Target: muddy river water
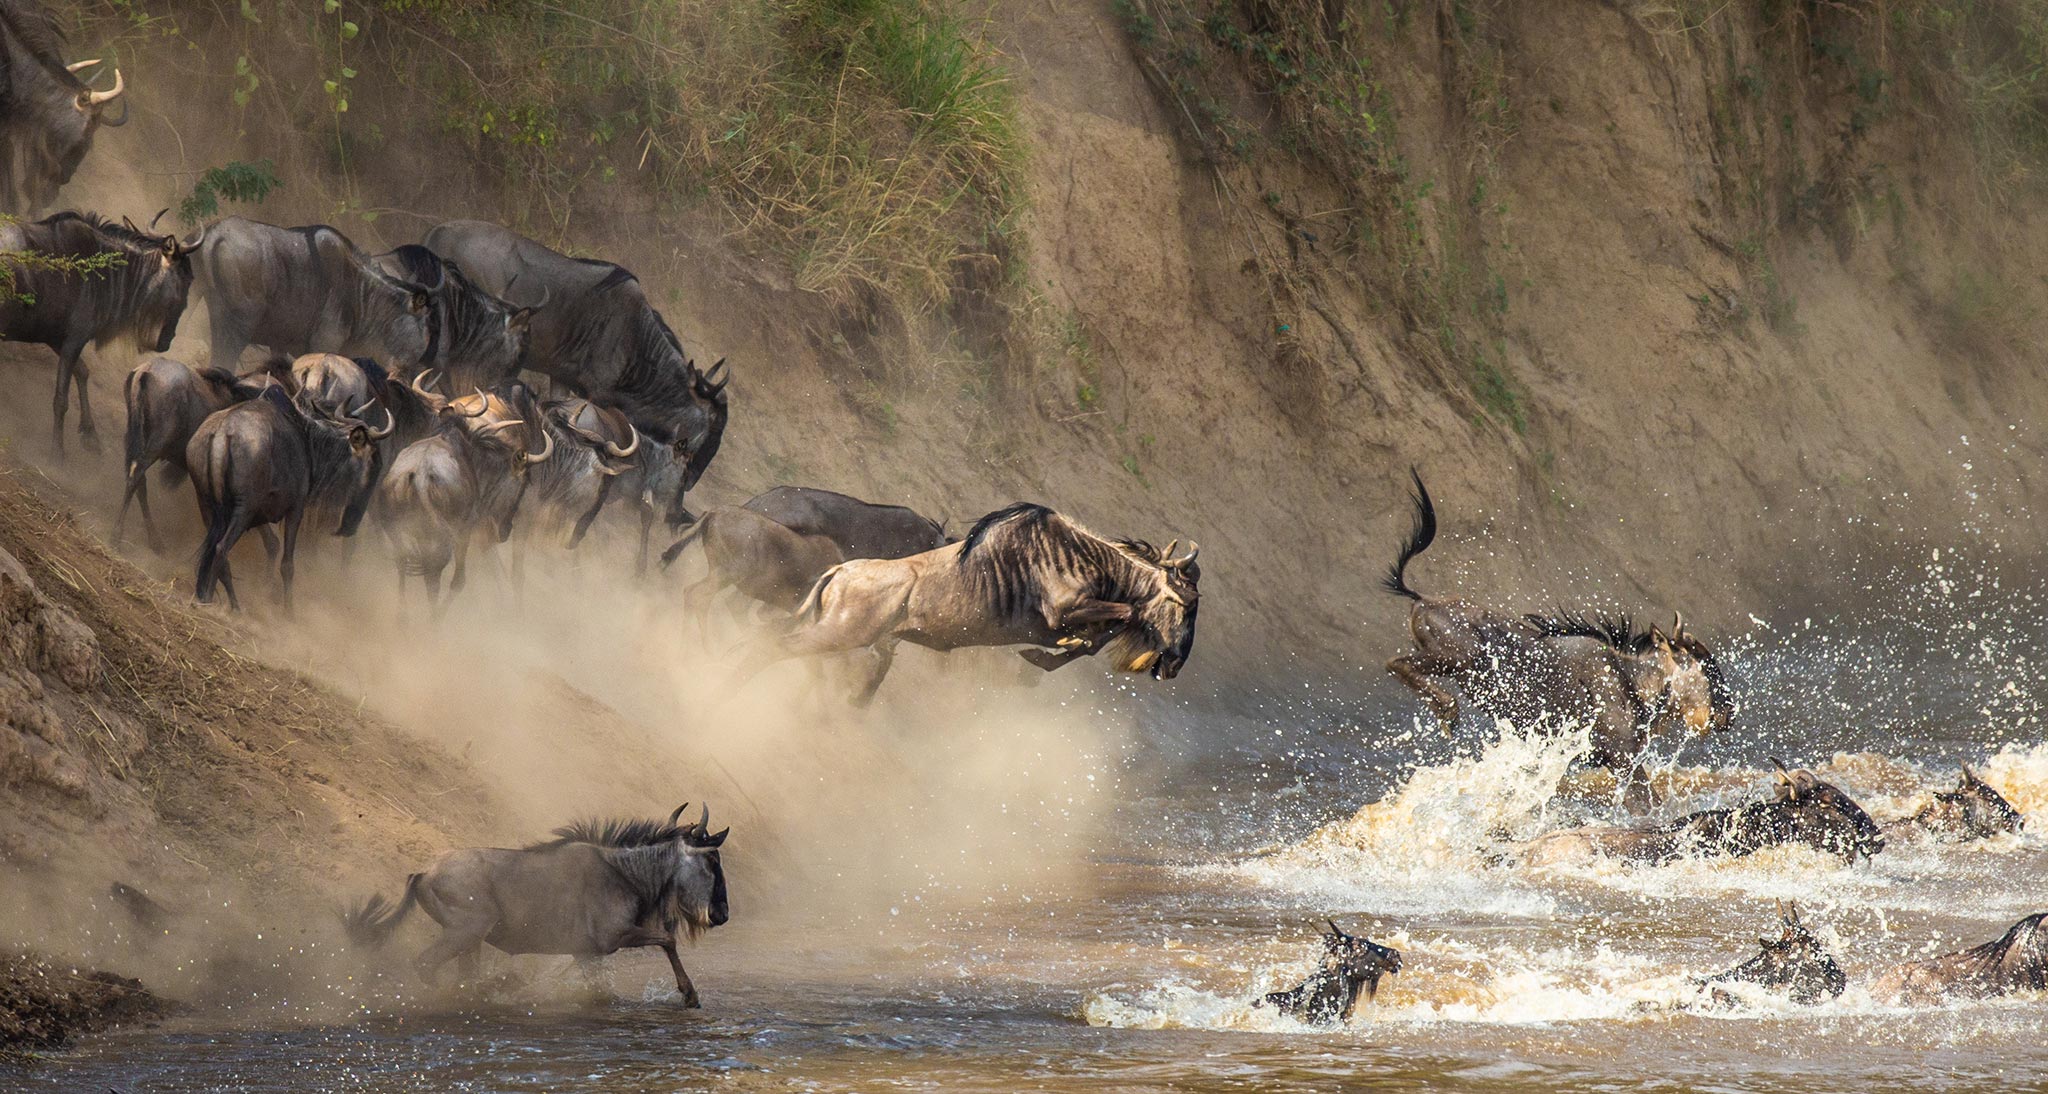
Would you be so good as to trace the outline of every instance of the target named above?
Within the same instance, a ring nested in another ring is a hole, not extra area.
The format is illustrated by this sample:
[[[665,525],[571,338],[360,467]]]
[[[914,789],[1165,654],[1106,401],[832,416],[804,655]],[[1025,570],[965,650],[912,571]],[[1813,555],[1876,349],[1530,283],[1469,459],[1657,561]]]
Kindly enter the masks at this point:
[[[1914,1010],[1877,1004],[1864,988],[1880,966],[1994,939],[2016,918],[2048,906],[2048,819],[2029,832],[1962,844],[1898,838],[1874,860],[1852,867],[1803,849],[1657,866],[1588,861],[1522,865],[1516,850],[1542,832],[1614,814],[1588,778],[1581,797],[1552,795],[1570,769],[1571,743],[1544,738],[1442,741],[1391,694],[1374,710],[1273,700],[1211,715],[1147,707],[1147,745],[1170,773],[1123,783],[1080,866],[1059,880],[846,911],[744,908],[687,956],[707,1009],[680,1011],[659,955],[615,958],[604,1002],[578,1003],[547,964],[521,966],[527,985],[469,1005],[420,1001],[309,1015],[291,1000],[259,999],[109,1036],[26,1070],[0,1071],[0,1087],[33,1091],[1321,1090],[1368,1089],[1768,1091],[2043,1088],[2048,1082],[2048,999],[2032,995]],[[2048,818],[2048,756],[2024,663],[2034,637],[2009,628],[1993,639],[1868,645],[1783,625],[1754,632],[1731,657],[1745,697],[1744,730],[1707,753],[1696,743],[1669,757],[1657,778],[1666,814],[1768,794],[1774,753],[1848,790],[1880,821],[1904,816],[1965,759],[2023,812]],[[1816,1008],[1757,998],[1731,1009],[1705,1010],[1691,979],[1746,959],[1776,923],[1776,900],[1794,898],[1850,976],[1847,993]],[[1312,1029],[1248,1002],[1305,974],[1323,916],[1402,951],[1407,965],[1345,1029]]]

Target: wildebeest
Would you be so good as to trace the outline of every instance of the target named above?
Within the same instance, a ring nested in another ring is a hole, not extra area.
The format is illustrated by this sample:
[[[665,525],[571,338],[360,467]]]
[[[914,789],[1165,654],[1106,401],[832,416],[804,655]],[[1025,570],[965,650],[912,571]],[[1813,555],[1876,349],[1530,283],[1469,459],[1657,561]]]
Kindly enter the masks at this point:
[[[1647,827],[1589,827],[1549,833],[1530,845],[1528,861],[1542,862],[1589,853],[1661,863],[1683,856],[1745,856],[1770,847],[1798,843],[1838,856],[1853,864],[1859,857],[1871,857],[1883,850],[1887,841],[1869,815],[1847,794],[1804,769],[1793,771],[1774,759],[1780,781],[1773,798],[1691,813],[1663,825]]]
[[[441,338],[439,315],[431,303],[438,284],[420,285],[388,274],[343,234],[330,226],[282,227],[231,216],[208,225],[183,245],[198,252],[194,261],[199,284],[208,304],[212,366],[234,372],[243,349],[258,343],[276,353],[295,357],[315,351],[375,359],[400,375],[434,362]]]
[[[441,420],[429,434],[404,448],[394,457],[378,491],[379,521],[393,546],[402,588],[406,576],[420,576],[426,585],[430,604],[439,605],[442,573],[453,562],[450,595],[464,587],[469,548],[478,534],[488,534],[492,543],[506,539],[527,486],[526,471],[530,465],[548,460],[556,448],[550,434],[541,427],[539,410],[529,390],[519,381],[506,381],[491,396],[473,395],[466,401],[441,402]],[[416,380],[415,392],[430,399],[434,397]],[[529,438],[538,435],[540,451],[532,452]]]
[[[828,537],[846,558],[900,558],[945,546],[948,541],[943,525],[904,506],[869,503],[835,491],[782,485],[749,499],[743,506],[801,534]]]
[[[334,421],[273,385],[256,398],[229,406],[207,417],[188,443],[186,461],[206,530],[195,579],[195,598],[208,601],[217,582],[225,586],[232,607],[239,608],[228,555],[242,535],[252,527],[273,523],[283,524],[283,543],[278,562],[284,602],[289,608],[298,529],[310,508],[339,508],[342,514],[335,535],[353,536],[369,501],[382,465],[376,443],[396,428],[388,422],[381,431],[348,413]]]
[[[434,356],[435,369],[452,391],[492,386],[515,375],[524,351],[529,323],[538,306],[522,307],[505,302],[476,285],[455,263],[446,261],[423,245],[408,244],[373,259],[385,272],[402,281],[428,287],[434,323],[438,325],[440,344]]]
[[[1965,841],[2021,831],[2026,820],[1997,790],[1986,783],[1966,763],[1961,765],[1960,779],[1955,789],[1934,791],[1930,802],[1912,815],[1905,823],[1936,836]]]
[[[1324,950],[1318,967],[1298,987],[1268,993],[1252,1003],[1253,1007],[1272,1006],[1305,1023],[1320,1024],[1349,1022],[1362,992],[1368,1003],[1375,997],[1381,976],[1399,973],[1403,964],[1400,952],[1367,939],[1347,934],[1329,920],[1329,930],[1322,935]]]
[[[755,648],[733,686],[777,660],[871,648],[875,658],[872,674],[855,701],[868,702],[888,671],[896,644],[904,641],[941,651],[970,646],[1033,645],[1045,657],[1029,659],[1046,671],[1107,649],[1117,670],[1173,679],[1192,653],[1198,603],[1198,547],[1192,544],[1185,555],[1163,552],[1142,541],[1104,539],[1043,505],[1020,503],[985,515],[961,542],[901,559],[856,559],[835,566],[821,576],[798,607],[794,627]]]
[[[1873,982],[1870,993],[1880,1001],[1903,1005],[1929,1005],[1948,1000],[1985,998],[2022,990],[2039,992],[2048,989],[2048,931],[2042,930],[2048,911],[2021,918],[1999,939],[1973,948],[1919,961],[1903,963],[1882,972]]]
[[[434,253],[458,263],[471,279],[499,298],[519,302],[543,293],[547,306],[532,318],[523,366],[561,382],[581,396],[618,407],[644,433],[672,449],[683,467],[676,492],[668,501],[671,526],[682,524],[683,493],[694,487],[718,451],[729,414],[723,360],[702,372],[688,359],[674,333],[631,272],[613,263],[568,257],[501,226],[478,221],[451,221],[431,229],[424,242]]]
[[[125,222],[116,226],[91,213],[64,212],[33,223],[0,223],[0,253],[27,252],[74,261],[106,262],[111,254],[113,266],[82,272],[53,268],[32,260],[12,260],[12,290],[0,294],[0,339],[46,345],[59,357],[52,414],[54,439],[60,453],[70,385],[77,380],[80,440],[90,451],[99,448],[90,404],[90,377],[80,358],[89,342],[103,350],[119,341],[130,341],[140,350],[160,353],[168,350],[184,310],[194,275],[187,249],[173,237],[153,235]]]
[[[684,590],[684,610],[702,612],[721,589],[732,587],[753,600],[783,611],[793,611],[820,576],[827,570],[844,560],[839,547],[826,536],[803,534],[757,512],[742,508],[716,508],[704,514],[684,537],[662,554],[662,565],[666,568],[687,545],[701,538],[707,569],[705,577]]]
[[[1831,952],[1800,920],[1796,904],[1788,906],[1780,902],[1781,936],[1777,939],[1758,937],[1759,953],[1741,964],[1698,982],[1702,987],[1728,983],[1749,983],[1783,995],[1800,1005],[1814,1005],[1839,996],[1846,988],[1847,978]],[[1733,995],[1715,986],[1710,997],[1717,1006],[1733,1003]]]
[[[106,118],[105,110],[124,95],[125,81],[117,68],[108,91],[93,90],[79,75],[100,62],[96,59],[66,64],[62,59],[62,35],[54,18],[33,0],[0,0],[0,211],[29,214],[50,204],[87,156],[98,127],[125,125],[126,111],[117,119]]]
[[[561,535],[564,548],[575,550],[612,497],[624,497],[639,510],[641,524],[639,566],[644,569],[655,511],[655,492],[675,471],[673,453],[665,446],[647,443],[621,411],[577,397],[542,402],[543,422],[561,449],[553,460],[533,472],[528,512],[540,535]]]
[[[114,542],[121,543],[130,501],[140,505],[150,549],[158,549],[158,537],[149,506],[147,472],[159,463],[164,464],[162,482],[173,487],[186,472],[187,443],[209,415],[232,404],[257,396],[270,382],[268,377],[245,378],[210,368],[196,369],[170,357],[155,356],[133,369],[123,385],[127,414],[124,449],[125,487],[113,535]]]
[[[1715,656],[1676,619],[1669,635],[1657,627],[1638,632],[1625,620],[1589,620],[1575,614],[1508,616],[1459,600],[1432,600],[1414,591],[1405,581],[1405,567],[1433,543],[1437,527],[1433,504],[1418,473],[1413,474],[1414,524],[1383,584],[1388,591],[1413,601],[1408,625],[1417,651],[1388,661],[1388,670],[1427,702],[1447,734],[1454,728],[1459,709],[1458,693],[1491,717],[1510,721],[1524,730],[1590,726],[1590,761],[1615,772],[1623,784],[1625,802],[1634,810],[1646,806],[1652,797],[1642,759],[1651,732],[1682,724],[1698,732],[1725,730],[1732,720],[1733,704]]]
[[[728,922],[729,906],[719,850],[730,830],[708,833],[708,807],[695,823],[677,825],[685,804],[663,822],[651,820],[583,822],[556,829],[554,839],[518,849],[480,848],[446,852],[429,869],[409,876],[402,901],[394,908],[377,896],[351,912],[345,921],[351,938],[359,944],[381,945],[416,902],[444,931],[414,962],[421,977],[431,984],[440,966],[457,957],[473,962],[485,942],[507,954],[561,954],[587,961],[627,948],[656,946],[669,958],[685,1007],[702,1006],[677,952],[678,927],[691,937]]]

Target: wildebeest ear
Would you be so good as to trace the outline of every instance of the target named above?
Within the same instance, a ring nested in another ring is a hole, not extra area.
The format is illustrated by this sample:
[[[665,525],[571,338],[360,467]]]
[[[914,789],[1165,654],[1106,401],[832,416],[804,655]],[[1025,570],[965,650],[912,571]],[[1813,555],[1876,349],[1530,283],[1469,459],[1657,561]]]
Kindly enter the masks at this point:
[[[528,307],[515,310],[508,318],[507,323],[508,329],[515,331],[524,331],[529,325],[535,309]]]
[[[1981,779],[1974,773],[1968,764],[1965,762],[1960,765],[1961,769],[1961,778],[1960,787],[1967,788],[1981,783]]]
[[[408,304],[409,310],[416,314],[423,314],[427,311],[430,302],[427,294],[423,291],[414,291],[410,296]]]
[[[701,845],[708,848],[716,848],[722,846],[728,835],[731,828],[727,827],[712,835],[705,837]]]

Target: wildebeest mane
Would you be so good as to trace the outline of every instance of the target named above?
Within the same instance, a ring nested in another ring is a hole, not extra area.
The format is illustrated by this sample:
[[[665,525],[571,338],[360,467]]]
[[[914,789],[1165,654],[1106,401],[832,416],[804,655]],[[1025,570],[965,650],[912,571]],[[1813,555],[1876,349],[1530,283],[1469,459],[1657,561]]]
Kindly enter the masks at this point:
[[[1001,613],[1014,619],[1039,607],[1045,569],[1090,579],[1089,596],[1107,600],[1127,600],[1153,593],[1156,585],[1145,577],[1161,579],[1158,549],[1140,540],[1114,541],[1102,538],[1046,507],[1033,503],[1017,503],[980,517],[964,539],[958,562],[972,586],[984,593]]]
[[[1652,645],[1652,637],[1648,629],[1637,629],[1628,614],[1586,613],[1559,608],[1554,615],[1528,614],[1523,617],[1545,637],[1583,637],[1595,639],[1618,651],[1633,655],[1646,652]]]
[[[65,36],[55,16],[41,6],[14,0],[0,0],[0,22],[17,35],[30,54],[49,72],[74,89],[84,89],[84,82],[66,68],[62,60]]]
[[[2048,917],[2048,912],[2034,914],[2016,922],[2001,938],[1932,962],[1949,966],[1958,979],[2031,990],[2048,990],[2048,950],[2048,936],[2042,932],[2043,919]],[[2013,959],[2022,948],[2032,948],[2032,953],[2018,953],[2019,961]]]
[[[593,818],[580,819],[554,829],[552,839],[528,845],[525,849],[531,850],[557,846],[574,842],[586,843],[613,848],[633,848],[671,842],[682,836],[692,825],[675,825],[662,820],[646,818]]]

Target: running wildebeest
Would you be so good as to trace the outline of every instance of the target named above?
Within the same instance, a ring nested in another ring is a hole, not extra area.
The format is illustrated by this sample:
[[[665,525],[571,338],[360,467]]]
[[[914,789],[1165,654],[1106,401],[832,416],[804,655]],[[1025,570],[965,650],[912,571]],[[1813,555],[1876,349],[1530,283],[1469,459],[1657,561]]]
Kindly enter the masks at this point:
[[[839,547],[829,537],[799,533],[760,513],[743,508],[717,508],[705,513],[692,528],[661,556],[664,569],[691,543],[701,538],[708,571],[704,578],[685,589],[683,595],[684,611],[704,613],[711,599],[728,586],[771,608],[793,612],[819,577],[828,569],[844,560]]]
[[[127,413],[124,449],[126,484],[113,534],[114,543],[121,543],[130,502],[139,503],[151,551],[160,547],[149,504],[147,480],[151,468],[162,463],[162,484],[171,488],[186,474],[187,445],[203,421],[217,410],[257,396],[270,384],[269,376],[242,377],[209,368],[199,370],[169,357],[155,356],[135,368],[125,380],[124,391]]]
[[[441,338],[440,317],[432,302],[439,284],[421,285],[389,275],[339,231],[329,226],[282,227],[231,216],[209,224],[182,246],[197,253],[194,263],[200,288],[208,304],[212,366],[234,372],[244,349],[254,343],[291,357],[318,352],[375,359],[400,375],[434,362]]]
[[[625,948],[656,946],[667,955],[686,1008],[702,1005],[676,951],[679,926],[691,938],[728,921],[729,905],[719,851],[730,829],[708,833],[708,808],[692,824],[676,824],[687,804],[663,822],[650,820],[583,822],[554,830],[556,838],[520,849],[477,848],[446,852],[429,869],[408,877],[404,897],[395,908],[378,896],[348,914],[345,926],[357,944],[381,945],[416,903],[444,932],[417,957],[415,967],[430,985],[441,965],[457,957],[472,965],[485,942],[507,954],[571,954],[583,964]]]
[[[1267,993],[1252,1003],[1253,1007],[1272,1006],[1300,1021],[1312,1024],[1348,1023],[1362,993],[1369,1004],[1376,996],[1381,976],[1399,973],[1403,964],[1400,952],[1363,938],[1347,934],[1329,920],[1329,931],[1322,935],[1324,951],[1318,968],[1295,988]]]
[[[126,124],[126,108],[119,119],[105,118],[105,110],[125,94],[125,80],[116,68],[110,90],[94,91],[79,74],[100,63],[97,59],[66,64],[62,59],[63,36],[54,18],[34,0],[0,0],[0,211],[26,215],[49,205],[87,156],[97,129]]]
[[[207,417],[188,443],[186,461],[206,531],[196,573],[195,598],[208,602],[216,582],[227,588],[231,607],[239,610],[228,554],[246,530],[272,523],[283,524],[283,541],[278,560],[283,602],[289,608],[298,528],[310,509],[340,508],[342,514],[335,535],[353,536],[372,495],[382,463],[376,444],[396,427],[388,422],[381,432],[349,413],[333,421],[301,399],[286,396],[281,387],[271,386],[254,399],[229,406]]]
[[[798,607],[793,628],[758,645],[732,683],[734,689],[764,667],[782,659],[871,649],[875,666],[855,702],[868,702],[888,671],[896,644],[906,641],[941,652],[970,646],[1033,645],[1044,658],[1026,658],[1047,671],[1106,649],[1118,670],[1172,680],[1192,655],[1198,603],[1197,545],[1181,557],[1140,541],[1103,539],[1045,506],[1021,503],[985,515],[962,541],[902,559],[856,559],[835,566],[821,576]]]
[[[471,542],[484,533],[495,543],[507,538],[527,486],[527,467],[548,460],[556,448],[552,437],[541,425],[539,408],[526,386],[516,380],[502,383],[494,392],[440,403],[441,420],[428,435],[404,448],[394,458],[378,489],[379,522],[393,545],[402,590],[405,576],[421,576],[427,588],[430,605],[439,607],[442,572],[453,562],[450,596],[461,590],[466,580],[466,564]],[[414,391],[428,399],[434,398],[416,376]],[[538,435],[541,451],[532,452],[530,438]]]
[[[1572,614],[1512,617],[1459,600],[1431,600],[1414,591],[1405,581],[1405,567],[1433,543],[1437,527],[1433,505],[1418,473],[1413,475],[1414,526],[1382,584],[1390,592],[1413,601],[1409,624],[1416,651],[1388,661],[1388,670],[1426,701],[1448,735],[1459,714],[1458,694],[1491,717],[1510,721],[1523,730],[1557,731],[1567,726],[1590,726],[1592,742],[1587,760],[1614,772],[1622,784],[1625,804],[1638,812],[1653,799],[1642,757],[1651,733],[1682,725],[1700,733],[1727,729],[1734,709],[1720,667],[1708,647],[1685,630],[1681,616],[1668,634],[1656,627],[1638,633],[1624,619],[1590,621]]]
[[[530,318],[546,301],[531,307],[515,306],[481,289],[456,265],[421,245],[408,244],[372,259],[384,272],[402,281],[428,287],[441,344],[434,356],[436,372],[452,390],[491,387],[514,375],[524,354]]]
[[[1973,948],[1928,959],[1900,964],[1877,976],[1870,991],[1879,1001],[1903,1005],[1930,1005],[1953,999],[1980,999],[2024,990],[2038,992],[2048,988],[2048,932],[2042,928],[2048,911],[2021,918],[1999,939]]]
[[[1531,844],[1529,862],[1544,862],[1593,853],[1648,862],[1663,862],[1684,856],[1745,856],[1770,847],[1798,843],[1839,856],[1852,865],[1859,857],[1872,857],[1884,849],[1887,841],[1869,815],[1850,796],[1804,769],[1793,771],[1774,759],[1779,780],[1775,797],[1738,806],[1698,811],[1662,825],[1641,828],[1589,827],[1549,833]]]
[[[71,385],[76,379],[80,441],[92,452],[99,448],[90,404],[90,376],[80,357],[89,343],[103,350],[120,341],[132,342],[139,351],[164,353],[175,335],[194,276],[187,249],[172,236],[152,235],[126,222],[115,226],[92,214],[64,212],[33,223],[0,223],[0,254],[24,251],[71,260],[106,261],[98,256],[112,254],[115,266],[81,273],[14,261],[11,291],[0,294],[0,339],[48,346],[58,357],[53,413],[53,435],[58,452],[63,451],[63,424]]]
[[[1784,995],[1800,1005],[1814,1005],[1840,996],[1846,987],[1847,977],[1827,947],[1801,923],[1796,904],[1788,906],[1781,900],[1779,911],[1783,934],[1777,939],[1758,937],[1759,954],[1723,972],[1697,982],[1703,987],[1727,983],[1750,983]],[[1710,997],[1717,1007],[1735,1003],[1734,995],[1715,986]]]
[[[743,506],[801,534],[831,538],[845,558],[900,558],[945,546],[948,541],[942,522],[931,520],[906,507],[871,503],[832,491],[805,487],[779,486],[746,501]]]
[[[683,470],[670,500],[668,518],[672,528],[683,524],[683,493],[694,487],[718,451],[729,415],[724,361],[703,372],[697,369],[635,275],[614,263],[568,257],[501,226],[478,221],[450,221],[431,229],[424,242],[435,253],[458,264],[471,279],[497,297],[515,302],[543,294],[547,306],[532,318],[523,366],[559,381],[580,396],[618,407],[642,432],[673,451]]]
[[[1997,790],[1986,783],[1966,763],[1962,765],[1958,784],[1954,789],[1933,791],[1932,800],[1903,823],[1939,837],[1965,841],[2021,831],[2026,820]]]
[[[576,550],[611,497],[624,497],[637,509],[640,527],[637,569],[645,569],[653,523],[658,515],[655,498],[664,492],[672,494],[680,471],[670,447],[648,443],[621,411],[574,396],[542,403],[545,425],[562,449],[553,461],[533,474],[532,524],[544,535],[561,535],[564,549]],[[686,512],[684,523],[697,519]]]

